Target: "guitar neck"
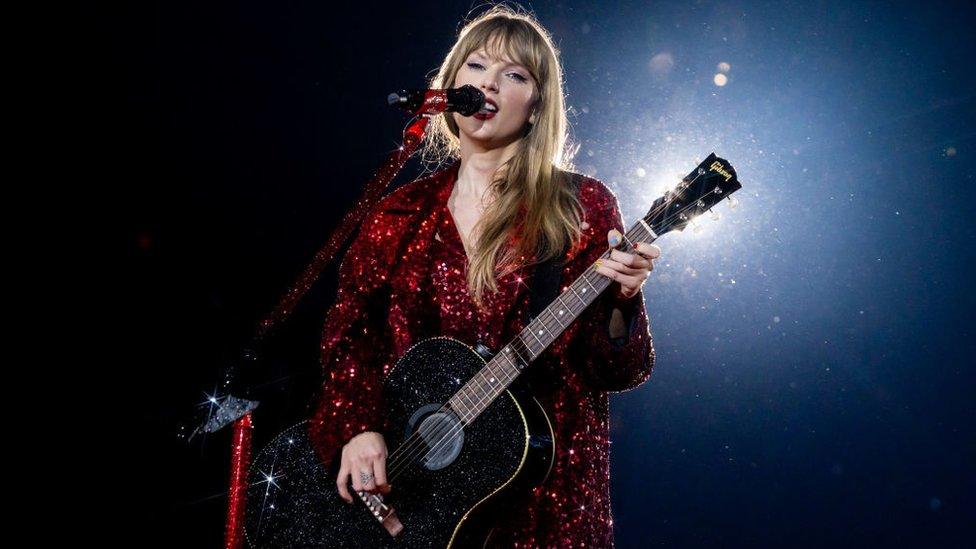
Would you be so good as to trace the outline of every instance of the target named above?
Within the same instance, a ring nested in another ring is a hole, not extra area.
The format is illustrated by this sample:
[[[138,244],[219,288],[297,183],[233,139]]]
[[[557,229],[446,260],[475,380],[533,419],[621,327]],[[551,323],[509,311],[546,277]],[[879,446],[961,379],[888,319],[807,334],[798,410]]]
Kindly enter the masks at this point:
[[[510,342],[506,345],[470,380],[449,400],[450,406],[465,423],[470,423],[485,409],[537,358],[611,285],[612,281],[588,267],[582,275],[562,291],[558,297],[537,316]],[[627,232],[623,244],[616,249],[629,252],[632,242],[653,242],[659,236],[642,218]],[[600,258],[610,257],[609,249]]]

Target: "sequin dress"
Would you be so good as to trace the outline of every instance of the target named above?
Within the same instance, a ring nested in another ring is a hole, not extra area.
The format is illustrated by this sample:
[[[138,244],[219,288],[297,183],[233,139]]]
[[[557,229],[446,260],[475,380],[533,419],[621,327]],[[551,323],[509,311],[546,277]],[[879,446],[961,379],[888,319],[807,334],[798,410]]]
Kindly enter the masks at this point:
[[[479,341],[496,351],[518,333],[529,321],[529,284],[535,268],[531,265],[499,279],[500,292],[486,295],[486,311],[479,312],[468,296],[464,274],[467,257],[447,201],[457,177],[460,161],[403,186],[383,198],[371,212],[340,265],[337,299],[326,318],[321,346],[324,380],[308,430],[317,453],[324,461],[356,434],[385,429],[381,383],[400,355],[424,338],[444,334],[473,346]],[[655,355],[642,293],[622,306],[629,321],[629,335],[611,340],[608,329],[612,309],[622,305],[612,300],[613,286],[600,296],[527,370],[534,392],[551,420],[556,437],[556,458],[547,480],[526,496],[525,503],[490,533],[490,547],[609,547],[614,545],[609,487],[609,393],[633,389],[649,378]],[[601,181],[584,176],[577,190],[588,227],[578,248],[568,250],[560,288],[565,289],[607,249],[607,232],[612,228],[625,232],[616,196]]]

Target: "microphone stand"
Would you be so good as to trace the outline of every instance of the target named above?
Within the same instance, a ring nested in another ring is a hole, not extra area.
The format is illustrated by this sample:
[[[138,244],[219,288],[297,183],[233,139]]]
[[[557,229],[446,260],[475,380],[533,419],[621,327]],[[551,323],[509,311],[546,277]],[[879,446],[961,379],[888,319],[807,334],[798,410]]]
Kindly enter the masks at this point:
[[[403,132],[403,144],[391,153],[367,185],[365,191],[313,259],[269,315],[260,322],[252,346],[244,351],[245,360],[257,360],[254,351],[274,326],[289,315],[353,231],[361,222],[380,198],[380,194],[400,171],[405,163],[414,153],[422,141],[432,114],[419,114]],[[244,516],[246,505],[247,473],[251,458],[253,426],[252,412],[260,402],[239,397],[229,392],[224,398],[211,397],[210,403],[218,408],[190,435],[190,439],[199,432],[213,432],[233,423],[228,502],[225,526],[225,549],[241,549],[244,541]],[[238,373],[234,367],[225,374],[223,389],[233,392]]]
[[[240,549],[244,541],[244,524],[246,505],[247,471],[251,460],[253,425],[252,413],[260,401],[248,399],[248,384],[240,380],[258,368],[256,351],[273,328],[290,314],[343,244],[379,200],[382,192],[399,172],[421,143],[432,116],[451,110],[468,117],[481,109],[485,100],[484,94],[474,86],[466,85],[456,89],[403,91],[388,95],[388,103],[411,112],[415,117],[403,132],[403,144],[389,154],[386,160],[367,185],[363,193],[310,263],[267,317],[260,322],[250,346],[244,348],[242,358],[245,366],[233,365],[225,370],[221,385],[222,397],[214,395],[209,398],[210,409],[207,419],[189,435],[188,441],[200,432],[211,433],[233,424],[228,503],[225,527],[225,549]]]

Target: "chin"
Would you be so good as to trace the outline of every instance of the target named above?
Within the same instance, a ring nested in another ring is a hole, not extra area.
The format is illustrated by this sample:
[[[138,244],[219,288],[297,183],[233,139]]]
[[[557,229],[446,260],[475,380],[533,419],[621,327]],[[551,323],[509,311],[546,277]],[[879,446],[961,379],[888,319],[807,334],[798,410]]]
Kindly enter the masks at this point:
[[[521,137],[518,133],[505,133],[494,128],[488,129],[483,125],[470,131],[463,130],[463,128],[459,130],[472,141],[487,143],[509,143]]]
[[[473,142],[481,145],[487,148],[498,148],[507,146],[519,139],[519,137],[514,135],[510,136],[499,136],[495,135],[485,136],[486,135],[479,136],[475,135],[475,136],[468,135],[468,139]]]

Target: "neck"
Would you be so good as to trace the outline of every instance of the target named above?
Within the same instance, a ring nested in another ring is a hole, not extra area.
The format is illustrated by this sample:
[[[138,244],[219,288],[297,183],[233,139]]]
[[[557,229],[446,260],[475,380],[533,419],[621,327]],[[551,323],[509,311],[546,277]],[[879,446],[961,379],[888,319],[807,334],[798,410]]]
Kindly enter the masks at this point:
[[[449,405],[466,424],[470,423],[498,397],[521,374],[522,370],[543,353],[613,282],[589,267],[579,278],[561,291],[553,302],[535,317],[472,378],[449,400]],[[626,242],[640,241],[653,242],[659,237],[650,226],[644,223],[636,225],[627,232]],[[601,254],[601,259],[609,258],[610,250]],[[623,251],[634,249],[625,244],[619,248]]]
[[[460,142],[460,153],[461,161],[458,173],[455,189],[460,196],[483,198],[490,185],[492,177],[499,167],[513,157],[520,143],[520,138],[500,147],[489,147],[480,142],[470,140],[462,132]]]

